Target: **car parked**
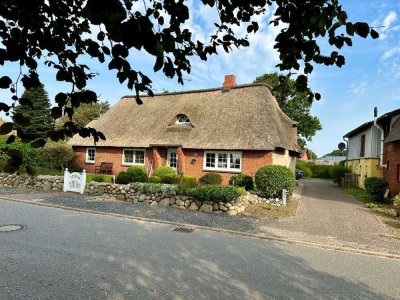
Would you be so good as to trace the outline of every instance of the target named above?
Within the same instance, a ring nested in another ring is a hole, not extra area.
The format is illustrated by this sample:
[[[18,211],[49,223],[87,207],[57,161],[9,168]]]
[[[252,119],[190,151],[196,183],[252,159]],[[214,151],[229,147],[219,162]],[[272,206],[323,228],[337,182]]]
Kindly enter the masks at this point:
[[[304,175],[302,171],[298,169],[295,169],[295,176],[297,180],[303,178]]]

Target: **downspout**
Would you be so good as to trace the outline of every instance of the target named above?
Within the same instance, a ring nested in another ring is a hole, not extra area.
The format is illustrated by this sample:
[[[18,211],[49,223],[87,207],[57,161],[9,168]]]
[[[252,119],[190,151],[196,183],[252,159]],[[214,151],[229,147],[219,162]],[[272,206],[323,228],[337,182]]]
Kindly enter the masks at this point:
[[[346,164],[348,168],[348,156],[349,154],[348,151],[349,153],[348,148],[348,137],[347,139],[344,135],[343,139],[346,143],[346,151],[347,149],[346,154]]]
[[[374,110],[374,125],[380,132],[381,139],[380,142],[380,166],[381,168],[385,168],[388,166],[385,164],[383,164],[383,158],[384,140],[384,131],[377,123],[377,107],[375,107]]]

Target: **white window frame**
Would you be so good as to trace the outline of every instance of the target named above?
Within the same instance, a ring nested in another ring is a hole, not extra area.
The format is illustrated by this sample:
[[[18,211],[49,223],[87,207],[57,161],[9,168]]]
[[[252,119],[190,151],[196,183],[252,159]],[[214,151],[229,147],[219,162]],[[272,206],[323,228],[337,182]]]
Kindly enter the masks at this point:
[[[177,114],[176,122],[174,123],[179,124],[190,125],[191,123],[191,122],[187,115],[183,114],[179,114],[178,116]],[[181,118],[186,118],[186,121],[181,121]]]
[[[177,170],[179,162],[178,160],[177,149],[175,148],[169,148],[167,151],[167,156],[166,165],[169,166],[170,166],[170,157],[171,153],[175,153],[176,157],[176,163],[177,167],[171,167],[176,170]]]
[[[146,162],[146,151],[145,149],[127,148],[123,148],[122,159],[122,165],[125,166],[137,165],[144,166]],[[131,163],[125,162],[125,151],[134,151],[133,160],[133,162]],[[143,163],[135,163],[136,157],[136,151],[140,151],[144,152],[144,159]]]
[[[88,163],[95,163],[96,153],[96,148],[91,147],[87,147],[86,149],[86,153],[85,162]],[[89,150],[94,150],[94,158],[93,160],[89,160]]]
[[[208,171],[217,171],[235,173],[240,173],[242,172],[243,160],[242,152],[240,151],[204,151],[203,162],[203,170]],[[230,154],[237,155],[240,157],[240,168],[238,169],[234,168],[230,168]],[[227,154],[227,168],[219,168],[218,165],[218,155],[220,154]],[[215,167],[207,167],[206,164],[206,157],[208,153],[215,154]]]

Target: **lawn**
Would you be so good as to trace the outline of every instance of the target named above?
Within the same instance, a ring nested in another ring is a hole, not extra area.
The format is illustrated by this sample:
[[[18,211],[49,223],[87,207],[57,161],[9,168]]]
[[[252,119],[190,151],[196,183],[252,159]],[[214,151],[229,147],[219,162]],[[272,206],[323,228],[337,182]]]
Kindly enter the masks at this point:
[[[374,214],[378,219],[386,225],[389,230],[393,232],[394,235],[400,237],[400,218],[397,217],[394,209],[391,203],[385,203],[374,201],[374,199],[368,194],[366,190],[360,188],[349,187],[345,188],[346,192],[365,204]]]
[[[86,182],[88,183],[92,181],[99,182],[113,183],[113,175],[95,174],[87,174],[86,177]]]

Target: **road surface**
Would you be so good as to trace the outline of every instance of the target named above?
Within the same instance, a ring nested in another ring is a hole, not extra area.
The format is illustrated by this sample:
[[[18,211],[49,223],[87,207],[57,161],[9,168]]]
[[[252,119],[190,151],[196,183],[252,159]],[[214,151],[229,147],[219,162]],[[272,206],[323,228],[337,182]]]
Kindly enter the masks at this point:
[[[45,207],[22,203],[0,200],[0,224],[18,224],[27,225],[23,230],[0,234],[0,299],[267,299],[272,298],[291,299],[389,299],[400,298],[400,260],[353,254],[300,246],[200,230],[189,233],[176,232],[171,225],[146,223],[128,219]]]

